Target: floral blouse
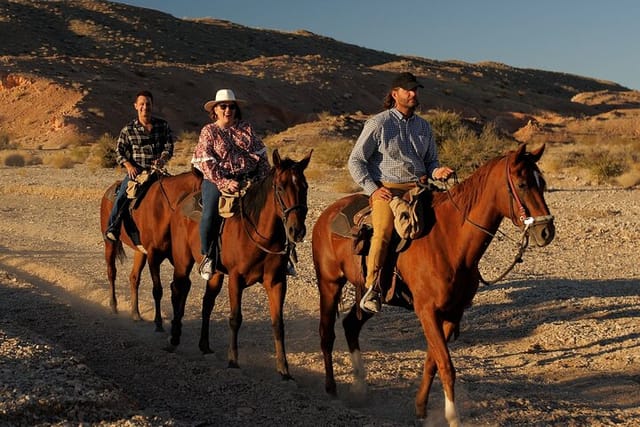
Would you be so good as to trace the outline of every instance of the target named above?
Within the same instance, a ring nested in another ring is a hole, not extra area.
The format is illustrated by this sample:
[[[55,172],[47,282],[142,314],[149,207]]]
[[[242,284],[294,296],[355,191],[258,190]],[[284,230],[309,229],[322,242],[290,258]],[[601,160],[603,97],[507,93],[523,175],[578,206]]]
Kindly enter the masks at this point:
[[[259,178],[266,176],[270,168],[267,156],[267,150],[264,144],[254,133],[252,127],[248,122],[240,121],[234,126],[227,128],[221,128],[213,122],[203,127],[191,161],[193,165],[203,173],[204,178],[212,182],[221,190],[225,190],[231,181],[237,181],[242,175],[249,175]]]

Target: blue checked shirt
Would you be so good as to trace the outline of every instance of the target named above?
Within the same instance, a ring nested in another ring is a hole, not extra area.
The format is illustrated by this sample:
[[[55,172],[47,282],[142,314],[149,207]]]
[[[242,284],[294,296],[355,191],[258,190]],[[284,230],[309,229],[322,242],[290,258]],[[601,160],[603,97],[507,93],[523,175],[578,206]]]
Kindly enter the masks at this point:
[[[427,121],[414,114],[406,120],[397,109],[393,108],[379,113],[367,120],[359,137],[354,146],[348,161],[348,167],[351,175],[357,184],[361,186],[366,194],[370,195],[379,187],[375,182],[403,183],[416,182],[423,174],[432,177],[433,170],[440,166],[437,155],[437,149],[431,127]]]
[[[125,126],[121,131],[118,138],[116,147],[117,163],[121,165],[128,161],[143,169],[151,167],[154,161],[162,157],[165,162],[169,160],[173,154],[174,142],[171,130],[167,122],[162,119],[151,117],[152,128],[151,132],[147,132],[144,127],[137,118]]]

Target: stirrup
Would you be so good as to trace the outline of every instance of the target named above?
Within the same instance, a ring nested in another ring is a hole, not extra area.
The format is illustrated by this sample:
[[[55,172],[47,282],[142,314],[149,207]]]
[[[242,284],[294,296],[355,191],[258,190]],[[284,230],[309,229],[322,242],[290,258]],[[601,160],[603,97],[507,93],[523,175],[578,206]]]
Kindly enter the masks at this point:
[[[380,293],[375,289],[375,285],[372,284],[361,298],[359,306],[364,311],[371,314],[375,314],[379,312],[381,308]]]

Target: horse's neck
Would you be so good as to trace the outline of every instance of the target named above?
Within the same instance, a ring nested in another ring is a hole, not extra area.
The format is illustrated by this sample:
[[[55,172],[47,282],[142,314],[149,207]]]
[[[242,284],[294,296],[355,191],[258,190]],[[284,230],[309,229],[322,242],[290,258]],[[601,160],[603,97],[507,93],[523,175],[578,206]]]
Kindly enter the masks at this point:
[[[456,247],[463,248],[459,255],[463,263],[478,262],[497,231],[504,217],[497,207],[495,199],[495,190],[489,189],[484,186],[472,189],[473,195],[455,195],[441,208],[441,215],[437,215],[437,220],[446,222],[453,221],[454,227],[445,227],[447,231],[445,238],[460,242]]]
[[[259,234],[263,236],[263,237],[276,235],[282,228],[282,223],[281,218],[277,215],[278,209],[275,198],[273,193],[274,189],[265,184],[265,187],[245,196],[245,203],[248,204],[254,205],[253,212],[244,212],[249,216],[248,220],[252,222]],[[263,192],[265,193],[264,200],[260,206],[256,206],[257,204],[255,198],[256,194]]]

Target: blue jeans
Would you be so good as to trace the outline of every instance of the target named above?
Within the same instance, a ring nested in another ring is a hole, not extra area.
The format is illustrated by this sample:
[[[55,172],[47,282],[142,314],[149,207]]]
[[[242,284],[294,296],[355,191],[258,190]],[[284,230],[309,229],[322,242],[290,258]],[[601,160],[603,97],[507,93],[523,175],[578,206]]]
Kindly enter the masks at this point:
[[[121,225],[123,212],[127,207],[129,201],[126,194],[128,185],[130,179],[127,173],[122,181],[116,195],[109,219],[107,230],[113,232],[117,236],[119,236]]]
[[[201,189],[203,209],[200,224],[201,254],[210,256],[215,253],[217,236],[219,231],[220,223],[220,218],[218,214],[218,206],[220,195],[220,191],[214,183],[208,180],[203,179]]]

